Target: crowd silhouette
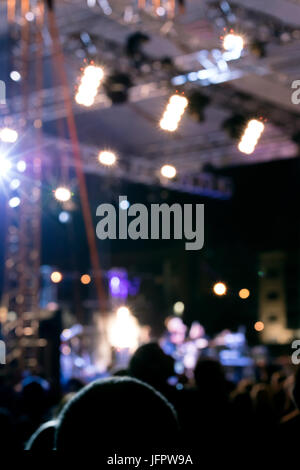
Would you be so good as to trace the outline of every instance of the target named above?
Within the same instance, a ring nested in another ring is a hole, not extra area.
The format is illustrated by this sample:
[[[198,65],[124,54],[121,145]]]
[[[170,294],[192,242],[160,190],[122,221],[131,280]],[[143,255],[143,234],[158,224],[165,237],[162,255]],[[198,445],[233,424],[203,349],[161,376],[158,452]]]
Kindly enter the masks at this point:
[[[30,452],[50,452],[54,450],[58,453],[106,453],[131,449],[169,449],[190,448],[204,453],[216,449],[233,450],[238,447],[249,451],[263,442],[265,449],[274,449],[274,444],[283,450],[297,444],[297,432],[300,421],[300,369],[291,369],[288,374],[283,368],[257,371],[257,380],[243,379],[237,383],[228,380],[221,364],[216,360],[200,357],[193,372],[193,379],[181,377],[177,385],[171,385],[170,377],[174,376],[174,360],[163,352],[158,343],[149,343],[138,348],[131,358],[127,369],[113,372],[111,376],[86,384],[77,379],[70,380],[62,392],[58,393],[47,381],[40,377],[28,377],[13,388],[2,376],[0,384],[0,427],[1,431],[0,450],[26,450]]]

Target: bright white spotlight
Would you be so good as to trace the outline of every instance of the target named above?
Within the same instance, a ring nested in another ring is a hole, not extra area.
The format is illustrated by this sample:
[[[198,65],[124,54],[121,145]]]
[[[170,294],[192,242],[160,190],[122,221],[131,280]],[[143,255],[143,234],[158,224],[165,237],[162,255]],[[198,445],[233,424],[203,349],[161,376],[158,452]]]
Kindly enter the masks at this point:
[[[59,220],[61,223],[65,223],[69,222],[70,218],[70,214],[66,211],[62,211],[61,213],[60,211],[59,217],[58,215]]]
[[[251,119],[248,123],[245,130],[243,135],[239,143],[238,148],[242,153],[249,154],[253,153],[258,142],[264,130],[264,125],[262,122],[255,119]]]
[[[27,166],[25,161],[24,160],[20,160],[17,164],[16,167],[17,165],[17,169],[19,172],[23,172],[25,171]]]
[[[221,296],[225,295],[227,291],[227,286],[222,282],[218,282],[213,286],[213,290],[216,295]]]
[[[123,210],[127,210],[130,206],[130,204],[128,200],[122,200],[119,205],[120,209]]]
[[[161,120],[160,121],[160,127],[164,130],[171,132],[174,132],[178,127],[180,121],[184,113],[186,108],[188,105],[188,101],[186,97],[178,95],[172,95],[170,98]]]
[[[118,309],[114,318],[110,322],[108,330],[109,341],[112,346],[118,349],[127,349],[134,350],[138,346],[138,342],[140,333],[140,328],[136,319],[131,313],[128,307],[124,306],[118,307]]]
[[[235,34],[231,33],[226,35],[225,36],[223,40],[223,48],[227,51],[235,54],[237,56],[235,57],[240,57],[242,51],[244,47],[244,40],[242,36]]]
[[[111,166],[115,164],[116,162],[116,154],[110,151],[101,151],[98,156],[98,159],[100,163],[107,166]]]
[[[8,203],[11,208],[15,208],[19,206],[21,201],[19,197],[16,196],[16,197],[11,198]]]
[[[162,176],[166,178],[171,179],[175,177],[177,172],[175,167],[171,165],[163,165],[160,171]]]
[[[13,81],[17,82],[21,80],[21,74],[17,71],[13,70],[15,71],[13,71],[10,73],[10,77]]]
[[[98,92],[98,89],[102,81],[104,76],[104,72],[102,68],[94,65],[89,65],[84,69],[83,73],[78,90],[75,96],[75,99],[77,103],[88,107],[92,105]]]
[[[18,138],[18,132],[13,129],[6,127],[1,129],[0,130],[0,140],[1,140],[6,143],[15,143]]]
[[[12,166],[10,161],[6,159],[3,155],[0,155],[0,176],[4,177],[5,176],[6,176],[9,171],[10,170]]]
[[[55,190],[54,194],[55,198],[59,201],[62,202],[66,202],[70,200],[71,196],[71,192],[68,188],[64,187],[59,187]]]
[[[58,271],[53,271],[55,272],[52,272],[50,276],[51,280],[53,283],[57,283],[61,282],[63,278],[62,274]]]

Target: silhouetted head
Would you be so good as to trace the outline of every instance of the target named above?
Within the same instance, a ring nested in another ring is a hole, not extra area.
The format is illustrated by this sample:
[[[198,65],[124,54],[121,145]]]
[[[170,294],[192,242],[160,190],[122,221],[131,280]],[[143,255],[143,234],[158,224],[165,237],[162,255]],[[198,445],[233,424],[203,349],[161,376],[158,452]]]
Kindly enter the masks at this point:
[[[208,390],[217,391],[221,389],[223,390],[225,386],[225,377],[223,369],[221,365],[218,361],[212,359],[206,358],[199,358],[196,365],[194,372],[194,376],[196,384],[198,389],[204,390]]]
[[[137,349],[130,360],[129,369],[130,376],[134,377],[152,385],[157,386],[165,384],[168,378],[174,374],[174,362],[173,358],[165,354],[158,344],[153,342],[141,346]]]
[[[52,420],[45,423],[41,425],[38,429],[31,437],[26,445],[26,450],[34,452],[51,452],[54,448],[54,441],[56,421]]]
[[[85,387],[66,405],[59,416],[56,434],[56,447],[58,451],[67,452],[77,451],[84,452],[98,452],[102,450],[117,449],[129,444],[137,448],[157,445],[162,446],[173,444],[177,437],[178,427],[176,415],[172,407],[163,396],[151,387],[135,379],[124,377],[114,377],[108,379],[98,380]]]
[[[24,411],[36,413],[42,410],[46,405],[47,394],[49,387],[48,381],[36,376],[30,376],[22,381],[22,388],[21,395],[22,403]]]
[[[296,372],[295,375],[295,379],[293,392],[293,396],[298,409],[300,409],[300,367],[299,367]]]

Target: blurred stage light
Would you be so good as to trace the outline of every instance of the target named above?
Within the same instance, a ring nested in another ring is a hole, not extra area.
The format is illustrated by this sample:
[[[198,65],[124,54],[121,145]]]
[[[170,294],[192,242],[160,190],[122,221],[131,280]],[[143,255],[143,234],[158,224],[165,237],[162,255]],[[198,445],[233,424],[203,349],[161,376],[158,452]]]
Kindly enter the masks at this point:
[[[62,345],[61,347],[61,351],[63,355],[69,355],[71,352],[71,348],[67,345]]]
[[[25,16],[26,20],[29,22],[30,22],[34,21],[35,17],[34,13],[30,11],[26,13]]]
[[[81,276],[81,280],[80,278],[82,284],[87,285],[91,282],[91,277],[87,274],[85,274]]]
[[[227,288],[225,284],[221,282],[217,282],[213,287],[213,290],[216,295],[221,296],[225,295],[227,291]]]
[[[98,156],[98,159],[100,163],[107,166],[111,166],[115,164],[116,162],[116,155],[114,152],[108,151],[101,151]]]
[[[70,218],[70,214],[66,211],[61,211],[63,212],[60,212],[58,217],[60,222],[62,223],[66,223],[69,222]]]
[[[15,190],[19,188],[20,184],[20,180],[16,178],[14,179],[10,182],[10,188],[13,190]]]
[[[244,41],[242,37],[242,36],[236,34],[230,33],[228,34],[226,34],[223,40],[223,46],[225,50],[233,50],[238,49],[242,50],[244,46]]]
[[[77,103],[88,107],[92,105],[98,92],[98,89],[104,77],[104,72],[102,68],[94,65],[89,65],[84,69],[80,84],[77,92],[75,96],[75,99]]]
[[[59,187],[55,190],[54,194],[56,199],[61,202],[66,202],[70,200],[71,196],[71,192],[68,188],[64,187]]]
[[[61,273],[57,271],[53,271],[55,272],[52,272],[50,277],[52,282],[54,283],[58,283],[62,281],[63,277]]]
[[[171,179],[175,177],[177,172],[175,167],[171,165],[163,165],[160,171],[162,176],[166,178]]]
[[[160,6],[158,8],[157,6],[156,12],[158,16],[164,16],[166,13],[166,11],[164,7]]]
[[[263,322],[261,321],[257,321],[254,325],[254,329],[258,332],[259,332],[263,331],[265,326]]]
[[[131,313],[128,307],[124,306],[122,306],[118,308],[116,314],[117,312],[117,317],[124,317],[124,318],[129,316]]]
[[[238,148],[242,153],[249,154],[253,153],[258,142],[264,129],[264,124],[260,121],[256,119],[251,119],[248,123],[243,135],[238,146]]]
[[[188,101],[186,97],[178,95],[172,95],[170,98],[161,120],[160,125],[161,129],[171,132],[174,132],[178,127],[180,121],[184,113],[186,108],[188,105]]]
[[[21,201],[19,197],[15,196],[16,197],[11,198],[8,203],[11,208],[15,208],[19,206]]]
[[[114,347],[118,349],[127,349],[134,350],[138,345],[138,341],[140,333],[140,328],[136,319],[131,313],[128,307],[124,306],[120,306],[117,310],[115,317],[111,321],[108,329],[108,333],[110,344]]]
[[[110,281],[111,286],[116,289],[120,286],[120,281],[119,277],[115,276],[113,276]]]
[[[6,176],[9,171],[10,170],[12,166],[10,161],[7,159],[6,159],[4,155],[0,155],[0,176],[4,177],[5,176]]]
[[[130,206],[130,204],[128,200],[122,200],[119,205],[120,209],[123,210],[127,210]]]
[[[239,297],[242,299],[247,299],[250,295],[250,291],[248,289],[244,288],[240,290],[239,293]]]
[[[17,164],[16,167],[17,165],[17,169],[19,172],[23,172],[25,171],[27,166],[25,161],[24,160],[20,160]]]
[[[185,307],[184,303],[182,301],[178,301],[174,304],[173,309],[174,313],[177,315],[182,315],[184,311]]]
[[[13,81],[17,82],[21,80],[21,74],[17,71],[13,70],[15,71],[13,71],[10,73],[10,77]]]
[[[233,53],[235,58],[239,58],[244,47],[244,40],[242,36],[235,34],[231,33],[226,35],[225,36],[223,40],[223,48],[227,51],[231,53]]]
[[[16,130],[6,127],[1,129],[0,130],[0,140],[1,140],[6,143],[15,143],[18,138],[18,133]]]

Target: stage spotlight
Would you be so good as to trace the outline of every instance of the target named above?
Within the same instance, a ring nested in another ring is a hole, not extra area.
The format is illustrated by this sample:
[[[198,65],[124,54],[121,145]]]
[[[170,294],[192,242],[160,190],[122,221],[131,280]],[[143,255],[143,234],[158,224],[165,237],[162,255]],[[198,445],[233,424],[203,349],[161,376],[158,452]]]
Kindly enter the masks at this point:
[[[5,177],[11,168],[12,166],[10,161],[5,158],[5,156],[1,155],[0,156],[0,175],[1,177]]]
[[[71,196],[71,192],[68,188],[64,187],[59,187],[55,190],[54,194],[55,198],[59,201],[62,202],[66,202],[70,200]]]
[[[261,321],[257,321],[254,325],[254,329],[258,332],[260,332],[264,330],[265,326],[263,322]]]
[[[104,77],[104,72],[102,68],[94,65],[89,65],[84,69],[80,84],[77,92],[75,96],[75,99],[77,103],[88,107],[92,105],[98,92],[98,89]]]
[[[198,91],[194,91],[189,95],[188,100],[189,102],[188,107],[188,111],[193,118],[197,121],[202,123],[205,119],[204,111],[205,109],[209,104],[211,100],[211,99],[202,93]]]
[[[116,162],[116,155],[114,152],[110,151],[101,151],[98,156],[98,159],[100,163],[106,166],[111,166],[115,164]]]
[[[175,177],[177,172],[175,167],[171,165],[163,165],[160,171],[162,176],[166,178],[171,179]]]
[[[24,172],[25,171],[27,166],[25,161],[24,160],[20,160],[17,164],[16,166],[18,171],[20,172]]]
[[[87,285],[91,282],[91,277],[87,274],[85,274],[81,276],[81,280],[80,278],[82,284]]]
[[[222,282],[218,282],[213,286],[213,290],[216,295],[221,296],[225,295],[227,291],[227,289],[226,285]]]
[[[8,203],[11,208],[15,208],[19,206],[21,201],[19,197],[15,196],[10,199]]]
[[[128,200],[122,200],[119,205],[120,209],[123,210],[127,210],[130,206],[130,204]]]
[[[226,34],[223,40],[223,48],[227,51],[234,54],[235,58],[239,58],[244,47],[244,40],[242,36],[236,34],[230,33]]]
[[[16,178],[14,179],[10,182],[10,188],[13,190],[15,190],[19,188],[20,186],[20,180]]]
[[[70,214],[66,211],[61,211],[63,212],[60,212],[58,217],[60,222],[62,223],[66,223],[69,222],[70,218]]]
[[[175,94],[171,96],[168,103],[161,120],[160,121],[160,125],[161,129],[171,132],[173,132],[177,129],[185,110],[188,105],[188,101],[186,97]]]
[[[178,315],[182,315],[184,311],[185,307],[184,303],[181,301],[177,301],[173,306],[173,308],[174,314]]]
[[[34,13],[30,11],[26,13],[25,16],[26,20],[29,22],[30,22],[34,21],[35,17]]]
[[[132,85],[131,79],[129,75],[124,73],[115,73],[117,74],[110,75],[107,79],[104,84],[104,88],[107,95],[110,99],[113,104],[120,104],[125,103],[128,99],[128,94],[129,90]]]
[[[11,72],[10,75],[11,80],[16,81],[14,82],[19,82],[21,79],[21,75],[17,70],[16,72],[15,70]]]
[[[0,130],[0,140],[1,140],[6,143],[15,143],[18,138],[18,132],[13,129],[6,127],[1,129]]]
[[[109,341],[112,346],[118,349],[127,349],[134,350],[138,345],[138,341],[140,333],[140,328],[136,319],[131,313],[128,307],[124,306],[120,306],[117,310],[115,317],[111,319],[109,323],[108,332]]]
[[[117,317],[128,317],[131,313],[128,307],[124,306],[122,306],[118,308],[116,314],[117,312]]]
[[[242,299],[247,299],[250,295],[250,291],[248,289],[244,288],[240,290],[239,293],[239,297]]]
[[[249,154],[253,153],[258,142],[264,130],[264,124],[260,121],[256,119],[251,119],[248,123],[243,135],[238,146],[238,148],[242,153]]]
[[[62,281],[63,277],[61,273],[57,271],[53,271],[55,272],[52,272],[50,277],[52,282],[54,283],[58,283]]]
[[[110,281],[111,287],[115,289],[119,288],[120,284],[120,280],[119,277],[115,276],[113,276]]]

